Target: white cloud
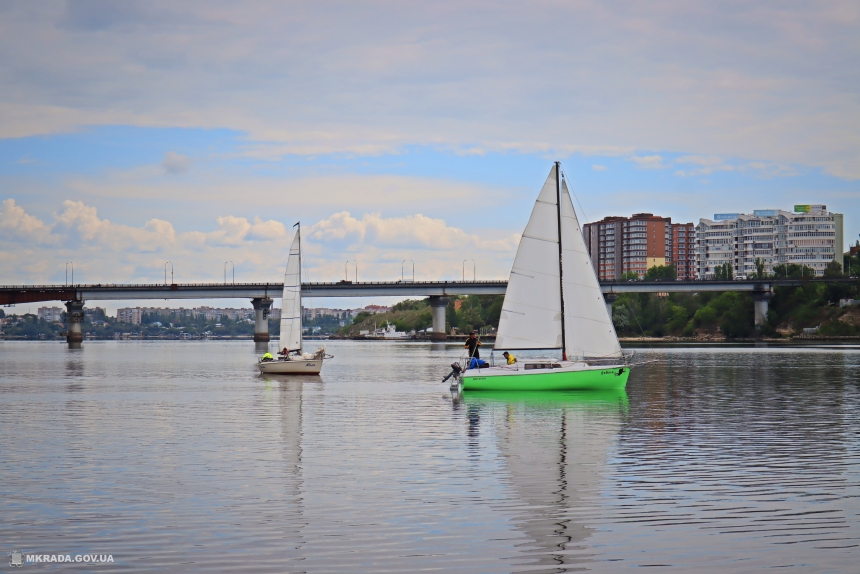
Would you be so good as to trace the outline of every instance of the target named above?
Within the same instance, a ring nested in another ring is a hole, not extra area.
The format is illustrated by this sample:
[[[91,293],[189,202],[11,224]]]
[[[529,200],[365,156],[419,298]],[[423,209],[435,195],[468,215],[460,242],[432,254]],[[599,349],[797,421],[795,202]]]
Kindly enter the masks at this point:
[[[107,282],[116,283],[161,281],[166,260],[173,263],[176,281],[183,282],[219,281],[222,276],[224,261],[235,262],[237,281],[278,281],[282,274],[293,231],[280,221],[226,215],[218,217],[212,230],[193,230],[177,233],[172,223],[161,219],[151,219],[140,226],[117,224],[99,216],[97,208],[79,201],[66,200],[50,224],[28,213],[11,198],[3,202],[0,214],[0,261],[8,271],[4,279],[11,283],[39,283],[62,282],[65,262],[74,260],[76,281],[92,283]],[[342,277],[344,260],[358,260],[362,278],[392,279],[400,276],[402,259],[414,261],[419,278],[455,278],[464,258],[474,259],[483,277],[504,277],[512,259],[520,236],[495,232],[468,233],[441,220],[418,214],[399,217],[384,217],[379,214],[366,214],[357,219],[347,212],[338,212],[308,227],[304,237],[304,264],[312,280],[334,280]]]
[[[7,199],[3,201],[3,208],[0,212],[0,229],[7,240],[16,239],[25,244],[46,245],[56,244],[60,238],[52,235],[49,227],[37,217],[27,214],[23,208],[17,205],[14,199]]]
[[[485,2],[392,3],[373,1],[353,4],[256,2],[251,6],[214,2],[203,4],[86,2],[9,4],[0,20],[0,77],[5,88],[0,106],[0,137],[54,133],[91,125],[233,128],[250,134],[249,153],[263,154],[345,152],[365,155],[397,151],[415,143],[479,154],[494,150],[534,151],[591,150],[627,155],[636,150],[680,150],[697,155],[818,166],[840,177],[860,178],[860,119],[857,109],[858,77],[849,73],[860,54],[860,10],[855,0],[791,4],[770,0],[739,8],[736,3],[632,2],[617,4],[589,0],[568,4],[540,0],[499,9]]]
[[[674,171],[675,175],[682,177],[707,175],[722,171],[755,172],[761,177],[767,178],[778,177],[790,177],[798,175],[797,171],[789,166],[771,162],[750,162],[737,164],[727,163],[724,159],[717,156],[682,156],[675,160],[675,164],[692,164],[700,167],[694,169]]]
[[[596,164],[592,165],[592,169],[596,171],[605,171],[607,170],[607,166],[603,165]]]
[[[713,166],[720,165],[724,162],[722,158],[715,156],[695,156],[689,155],[687,156],[683,156],[675,159],[675,163],[682,164],[691,164],[703,166]]]
[[[659,155],[650,155],[648,156],[632,156],[627,159],[637,164],[638,167],[644,169],[665,169],[667,166],[663,164],[663,158]]]
[[[517,235],[491,240],[468,234],[461,229],[448,226],[444,220],[431,218],[419,214],[402,217],[385,218],[376,213],[366,214],[359,220],[345,210],[315,224],[310,228],[308,237],[323,242],[338,242],[346,244],[371,244],[377,247],[393,247],[402,248],[411,247],[423,249],[450,250],[469,247],[489,251],[498,251],[509,252],[515,249],[519,239]]]

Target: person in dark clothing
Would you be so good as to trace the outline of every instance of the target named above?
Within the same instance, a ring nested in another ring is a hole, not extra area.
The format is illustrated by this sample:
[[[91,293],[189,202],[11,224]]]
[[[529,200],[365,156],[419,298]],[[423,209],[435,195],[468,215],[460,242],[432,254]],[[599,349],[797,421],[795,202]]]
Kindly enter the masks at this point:
[[[480,347],[482,343],[477,339],[476,332],[472,331],[469,336],[465,343],[464,348],[469,348],[469,357],[480,358],[480,355],[478,347]]]

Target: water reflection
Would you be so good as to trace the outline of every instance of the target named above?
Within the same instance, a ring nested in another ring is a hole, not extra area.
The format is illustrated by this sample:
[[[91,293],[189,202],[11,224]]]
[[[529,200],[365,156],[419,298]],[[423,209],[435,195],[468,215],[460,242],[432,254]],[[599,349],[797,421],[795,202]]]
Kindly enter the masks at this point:
[[[78,350],[70,351],[66,351],[65,356],[65,374],[68,381],[66,388],[67,392],[81,392],[84,388],[83,381],[81,380],[84,376],[84,355],[80,347],[80,343],[76,343],[79,345]]]
[[[259,355],[249,342],[199,341],[92,341],[81,351],[67,351],[52,343],[0,342],[0,494],[3,501],[0,540],[42,553],[108,552],[119,561],[98,571],[408,572],[422,570],[480,572],[587,570],[600,573],[667,564],[682,572],[764,571],[779,566],[803,571],[855,571],[860,538],[860,386],[858,349],[680,348],[648,352],[656,361],[634,372],[625,395],[450,393],[441,371],[462,351],[458,344],[435,350],[430,344],[327,341],[337,359],[328,363],[322,377],[260,376],[253,363]]]
[[[533,543],[521,547],[521,553],[529,559],[527,571],[563,571],[565,565],[581,563],[585,557],[573,555],[571,551],[592,534],[593,529],[572,519],[570,511],[584,504],[598,493],[610,449],[617,440],[620,428],[628,410],[627,394],[623,390],[614,392],[540,393],[463,393],[469,415],[469,434],[478,433],[482,414],[492,428],[510,485],[520,503],[516,504],[517,512],[513,522]]]

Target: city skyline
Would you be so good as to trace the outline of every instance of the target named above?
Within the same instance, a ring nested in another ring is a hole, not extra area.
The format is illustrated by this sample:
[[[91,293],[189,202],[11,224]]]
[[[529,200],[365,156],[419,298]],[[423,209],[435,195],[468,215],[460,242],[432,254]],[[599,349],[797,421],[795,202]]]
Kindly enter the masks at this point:
[[[0,245],[7,283],[63,283],[68,262],[73,262],[76,282],[156,282],[171,274],[179,281],[247,281],[280,281],[293,223],[303,221],[306,280],[332,282],[357,273],[360,280],[396,280],[415,269],[416,279],[458,279],[470,265],[479,279],[506,277],[533,200],[553,161],[561,159],[583,224],[614,215],[647,212],[695,223],[718,212],[789,208],[796,203],[822,204],[845,215],[845,248],[860,232],[858,77],[852,73],[860,13],[850,1],[821,6],[645,4],[608,5],[598,2],[500,10],[481,3],[440,4],[424,10],[373,3],[339,6],[291,6],[264,3],[253,6],[96,2],[10,3],[4,11],[0,75],[9,88],[0,99]]]

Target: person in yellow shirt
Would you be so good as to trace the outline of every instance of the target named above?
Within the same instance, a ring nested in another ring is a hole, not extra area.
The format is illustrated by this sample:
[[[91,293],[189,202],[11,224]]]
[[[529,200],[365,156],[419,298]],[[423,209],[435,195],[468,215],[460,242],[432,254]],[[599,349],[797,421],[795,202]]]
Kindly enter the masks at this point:
[[[508,365],[512,365],[516,363],[517,361],[516,357],[510,353],[506,351],[503,354],[506,360]]]
[[[274,360],[274,358],[272,354],[271,353],[267,351],[262,357],[262,361],[265,362],[269,362]]]

